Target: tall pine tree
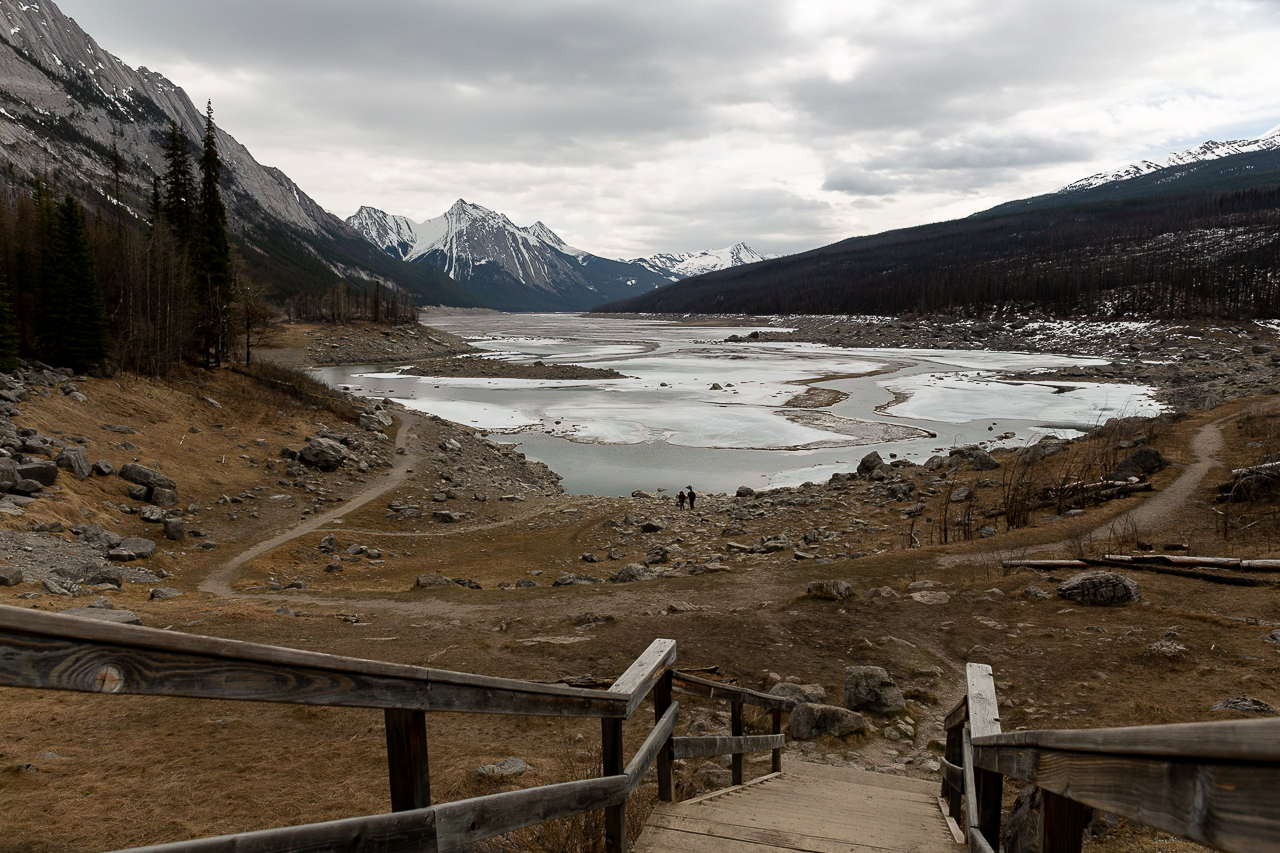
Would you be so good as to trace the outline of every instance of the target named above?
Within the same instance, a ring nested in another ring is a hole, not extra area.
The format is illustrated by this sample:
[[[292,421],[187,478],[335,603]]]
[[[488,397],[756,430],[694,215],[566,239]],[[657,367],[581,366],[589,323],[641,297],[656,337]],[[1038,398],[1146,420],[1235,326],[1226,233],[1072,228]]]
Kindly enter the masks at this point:
[[[164,146],[167,168],[163,180],[164,195],[161,206],[161,212],[170,229],[181,244],[188,245],[193,237],[193,225],[195,201],[195,192],[189,142],[183,130],[175,123],[171,122],[164,141]]]
[[[41,304],[41,316],[48,318],[40,342],[44,358],[55,366],[67,366],[79,371],[101,363],[107,356],[107,325],[102,291],[95,277],[91,242],[83,207],[69,194],[56,206],[48,254],[49,262]]]
[[[227,232],[227,215],[220,191],[222,165],[217,146],[217,135],[211,102],[207,104],[203,149],[200,161],[201,181],[193,250],[193,271],[195,280],[196,302],[206,365],[220,365],[227,352],[232,303],[231,256]]]

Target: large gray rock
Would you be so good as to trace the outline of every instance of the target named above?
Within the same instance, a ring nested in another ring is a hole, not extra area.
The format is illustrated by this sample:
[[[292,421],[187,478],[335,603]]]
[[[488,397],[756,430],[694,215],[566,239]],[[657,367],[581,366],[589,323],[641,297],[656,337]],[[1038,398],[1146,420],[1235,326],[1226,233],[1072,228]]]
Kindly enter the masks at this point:
[[[134,612],[126,610],[86,607],[84,608],[72,608],[62,611],[60,615],[92,619],[99,621],[133,625],[141,625],[142,621]]]
[[[860,711],[865,710],[875,713],[892,714],[900,712],[905,709],[905,700],[900,690],[884,668],[873,666],[852,666],[845,669],[844,706],[850,710]]]
[[[184,594],[179,590],[172,587],[158,587],[150,590],[149,596],[152,601],[162,601],[182,596]]]
[[[117,562],[128,562],[139,559],[149,559],[155,555],[157,548],[156,543],[152,540],[139,537],[130,537],[122,540],[119,546],[111,549],[108,553],[108,559]]]
[[[163,522],[163,530],[165,538],[172,541],[183,542],[186,538],[185,525],[183,519],[179,518],[166,518]]]
[[[611,575],[608,579],[610,583],[626,583],[651,580],[659,576],[656,571],[641,563],[631,563]]]
[[[484,765],[474,769],[471,775],[483,779],[501,779],[520,776],[533,768],[521,759],[515,758],[509,758],[495,764]]]
[[[16,567],[8,566],[0,566],[0,586],[15,586],[24,582],[24,576],[22,571]]]
[[[1158,472],[1169,466],[1169,461],[1153,447],[1145,445],[1136,449],[1125,458],[1107,477],[1111,480],[1125,480],[1131,477],[1145,477]]]
[[[84,447],[76,446],[63,449],[55,459],[55,464],[60,468],[71,471],[81,482],[86,479],[92,474],[92,468],[87,452]]]
[[[137,463],[127,463],[120,469],[119,476],[129,482],[152,489],[164,489],[177,490],[177,483],[171,478],[158,471]]]
[[[984,450],[979,449],[974,452],[970,458],[970,463],[977,471],[986,471],[998,469],[1001,464],[993,456]]]
[[[860,462],[857,469],[857,473],[861,478],[869,477],[876,470],[881,467],[884,463],[882,458],[878,452],[872,451],[864,456]]]
[[[783,682],[773,687],[769,694],[784,699],[786,709],[791,710],[802,704],[826,705],[826,693],[825,688],[818,684],[798,684]]]
[[[151,488],[149,496],[151,502],[158,507],[172,507],[177,505],[178,501],[178,496],[175,490],[166,488]]]
[[[1042,807],[1042,796],[1037,786],[1026,786],[1019,792],[1005,822],[1001,847],[1001,853],[1040,853],[1040,814]]]
[[[350,455],[347,449],[340,443],[331,439],[321,438],[312,438],[298,451],[298,458],[303,462],[322,471],[329,472],[336,471]]]
[[[18,465],[11,457],[0,457],[0,492],[7,492],[11,490],[22,477],[18,474]]]
[[[414,588],[422,588],[454,585],[452,580],[436,573],[428,573],[417,576],[414,583]]]
[[[58,473],[58,467],[56,463],[50,460],[27,463],[18,466],[17,471],[20,478],[34,480],[42,486],[51,486],[55,484]]]
[[[808,740],[821,735],[836,737],[843,737],[868,731],[871,727],[862,714],[840,707],[814,703],[802,703],[793,708],[790,715],[789,726],[792,737],[797,739]]]
[[[1219,702],[1210,707],[1210,711],[1225,711],[1230,710],[1266,716],[1277,716],[1277,711],[1273,706],[1255,697],[1237,696]]]
[[[842,600],[852,597],[854,593],[852,586],[849,582],[841,580],[824,580],[820,581],[813,581],[808,585],[807,594],[813,597],[825,600]]]
[[[1118,606],[1136,601],[1141,598],[1138,584],[1131,579],[1116,572],[1100,571],[1091,571],[1076,574],[1058,586],[1057,593],[1059,597],[1092,606]]]

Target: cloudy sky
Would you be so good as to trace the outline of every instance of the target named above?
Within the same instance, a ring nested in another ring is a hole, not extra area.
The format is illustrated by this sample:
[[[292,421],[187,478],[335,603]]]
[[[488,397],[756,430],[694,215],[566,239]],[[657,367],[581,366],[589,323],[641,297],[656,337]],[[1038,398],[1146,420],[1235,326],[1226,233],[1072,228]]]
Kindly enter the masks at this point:
[[[344,218],[364,203],[419,220],[438,215],[459,197],[506,213],[519,225],[541,219],[572,244],[608,257],[718,247],[742,240],[768,253],[798,251],[852,235],[964,215],[1006,200],[1050,191],[1077,178],[1212,139],[1251,138],[1280,123],[1280,0],[620,0],[57,0],[107,51],[170,76],[198,103],[212,97],[219,122],[265,163],[280,167],[322,204]]]

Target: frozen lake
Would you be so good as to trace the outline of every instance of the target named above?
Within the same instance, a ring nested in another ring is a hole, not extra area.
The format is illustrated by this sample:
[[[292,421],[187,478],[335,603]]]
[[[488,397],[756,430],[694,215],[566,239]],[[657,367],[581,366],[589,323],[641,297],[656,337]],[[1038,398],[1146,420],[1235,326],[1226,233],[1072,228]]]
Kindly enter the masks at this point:
[[[1070,435],[1115,415],[1156,414],[1160,410],[1145,386],[1055,381],[1051,384],[1001,380],[1001,373],[1104,363],[1100,360],[1063,355],[915,349],[845,349],[805,343],[723,342],[729,334],[748,335],[755,327],[691,326],[659,320],[623,320],[564,314],[432,316],[429,324],[464,337],[496,359],[521,363],[571,363],[616,370],[628,378],[579,381],[415,377],[402,375],[392,366],[318,368],[319,378],[369,396],[388,397],[512,443],[564,476],[564,487],[572,493],[622,495],[638,488],[676,490],[691,483],[702,492],[733,491],[739,484],[760,488],[824,480],[837,471],[849,470],[871,449],[919,461],[953,446],[987,441],[1007,432],[1015,436],[1000,443],[1019,446],[1051,432]],[[811,409],[792,399],[812,388],[842,393],[828,395],[827,404]]]

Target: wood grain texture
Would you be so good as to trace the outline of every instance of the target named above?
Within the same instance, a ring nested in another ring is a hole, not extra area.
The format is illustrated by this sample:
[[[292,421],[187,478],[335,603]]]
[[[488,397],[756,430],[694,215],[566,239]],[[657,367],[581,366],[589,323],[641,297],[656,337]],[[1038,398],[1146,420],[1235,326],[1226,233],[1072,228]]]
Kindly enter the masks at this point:
[[[728,701],[737,701],[769,709],[785,709],[785,699],[733,685],[724,684],[684,673],[675,670],[673,674],[673,691],[685,694]]]
[[[1000,734],[1001,730],[998,705],[991,667],[985,664],[968,663],[966,669],[968,719],[971,735],[975,738]]]
[[[657,765],[656,769],[660,802],[672,802],[675,798],[674,764],[670,741],[670,732],[658,753],[656,761]],[[655,685],[653,693],[656,726],[661,727],[664,718],[673,703],[671,670],[669,668]]]
[[[626,780],[624,765],[623,719],[601,719],[602,729],[602,755],[603,775],[607,777],[620,775]],[[626,798],[620,802],[608,805],[605,810],[605,853],[626,853],[627,839],[626,814]],[[628,780],[627,796],[630,792]]]
[[[396,812],[409,811],[431,806],[427,735],[425,723],[425,712],[419,710],[387,709],[384,713],[392,810]]]
[[[626,709],[626,698],[604,691],[586,690],[356,659],[108,623],[0,606],[0,685],[31,688],[378,708],[393,708],[549,716],[622,716]]]
[[[676,759],[685,759],[699,757],[721,755],[731,755],[750,752],[770,751],[785,744],[785,735],[753,735],[735,737],[713,736],[672,738],[673,753]]]
[[[679,703],[671,703],[668,708],[627,766],[626,773],[629,791],[633,792],[640,783],[643,777],[659,756],[667,750],[672,733],[678,721],[679,711]]]
[[[944,729],[949,731],[963,725],[967,718],[968,714],[968,707],[967,696],[962,696],[957,704],[947,715],[944,722]]]
[[[656,639],[650,645],[615,682],[609,689],[610,693],[624,695],[626,700],[623,717],[629,717],[644,700],[657,682],[676,660],[676,641],[668,639]]]
[[[1036,785],[1045,790],[1191,840],[1236,853],[1260,853],[1280,849],[1280,768],[1275,762],[1218,763],[1201,760],[1183,760],[1135,755],[1113,755],[1028,748],[1029,747],[976,747],[975,760],[980,766]]]
[[[1090,809],[1077,802],[1052,791],[1043,791],[1041,815],[1041,843],[1040,848],[1043,853],[1081,853],[1083,845],[1083,834],[1091,816]]]
[[[348,819],[336,821],[179,842],[133,849],[119,853],[435,853],[438,849],[436,840],[435,815],[433,808],[415,811]]]
[[[442,853],[459,850],[476,841],[557,819],[612,806],[625,805],[628,795],[626,776],[615,776],[562,783],[474,798],[435,806],[438,850]]]
[[[1123,728],[1011,732],[992,737],[974,738],[974,747],[1002,746],[1031,747],[1124,755],[1142,755],[1234,761],[1259,761],[1280,762],[1280,719],[1262,719],[1131,727]]]

